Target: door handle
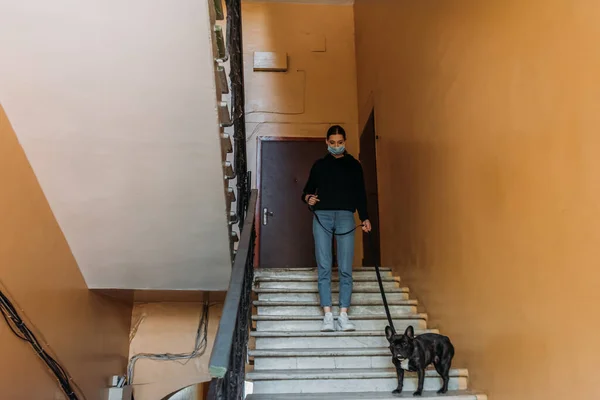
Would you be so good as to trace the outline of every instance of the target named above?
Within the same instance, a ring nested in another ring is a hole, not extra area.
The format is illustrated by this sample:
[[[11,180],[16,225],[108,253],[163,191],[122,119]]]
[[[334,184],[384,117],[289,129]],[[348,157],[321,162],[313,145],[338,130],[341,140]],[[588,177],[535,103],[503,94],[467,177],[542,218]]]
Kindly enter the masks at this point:
[[[265,207],[263,210],[263,225],[267,225],[268,223],[268,217],[271,216],[271,217],[274,215],[273,212],[268,211],[268,208]]]

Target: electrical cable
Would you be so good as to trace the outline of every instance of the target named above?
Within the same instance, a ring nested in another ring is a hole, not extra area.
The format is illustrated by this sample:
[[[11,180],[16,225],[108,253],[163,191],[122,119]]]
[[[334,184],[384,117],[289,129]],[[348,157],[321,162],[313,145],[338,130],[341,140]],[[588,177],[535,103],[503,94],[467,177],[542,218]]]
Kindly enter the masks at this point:
[[[266,114],[288,116],[302,115],[306,114],[306,103],[307,81],[307,72],[303,69],[297,69],[296,73],[303,72],[304,78],[302,88],[303,93],[302,96],[302,110],[297,112],[285,112],[279,111],[259,110],[245,111],[245,117],[253,114]],[[246,123],[257,123],[250,135],[247,135],[246,142],[250,141],[261,126],[268,123],[277,124],[304,125],[310,124],[329,125],[337,124],[342,125],[345,123],[335,122],[302,122],[280,121],[264,121],[258,122],[250,121],[246,121]]]
[[[147,359],[161,361],[174,361],[185,360],[184,365],[193,358],[203,355],[206,350],[208,342],[208,330],[209,308],[209,301],[204,301],[202,311],[197,329],[194,347],[193,351],[188,353],[165,353],[161,354],[145,353],[140,353],[133,356],[128,363],[126,384],[132,385],[134,377],[134,368],[137,361],[141,359]]]
[[[55,376],[62,390],[69,400],[73,400],[86,399],[83,394],[66,371],[42,346],[35,335],[27,326],[8,297],[0,289],[0,312],[12,332],[20,339],[29,343],[36,353],[36,354],[47,366]],[[80,392],[81,398],[76,394],[74,387]]]
[[[287,115],[301,115],[305,114],[306,110],[306,92],[307,88],[306,75],[306,70],[301,69],[297,69],[296,72],[303,72],[304,78],[302,88],[303,92],[302,97],[303,102],[302,105],[302,111],[296,112],[283,112],[279,111],[259,110],[255,110],[249,111],[244,114],[247,116],[253,114],[264,114]]]
[[[258,131],[261,126],[265,124],[282,125],[293,125],[297,126],[306,125],[323,125],[327,126],[336,125],[346,125],[346,122],[333,121],[323,122],[303,122],[281,121],[272,121],[247,121],[246,124],[256,124],[253,129],[251,133],[246,137],[246,142],[250,142],[250,141],[255,135]]]

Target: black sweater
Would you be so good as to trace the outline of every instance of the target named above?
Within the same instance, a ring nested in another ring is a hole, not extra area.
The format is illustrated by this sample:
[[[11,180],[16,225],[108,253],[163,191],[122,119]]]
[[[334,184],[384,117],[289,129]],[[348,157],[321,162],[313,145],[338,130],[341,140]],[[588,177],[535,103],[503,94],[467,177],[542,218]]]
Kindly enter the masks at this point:
[[[345,210],[353,212],[357,210],[360,218],[363,221],[368,219],[367,205],[367,200],[362,167],[360,163],[353,157],[347,153],[342,157],[336,158],[329,153],[323,158],[316,161],[311,169],[309,177],[302,194],[302,200],[305,201],[306,194],[317,194],[319,200],[314,207],[315,210]]]

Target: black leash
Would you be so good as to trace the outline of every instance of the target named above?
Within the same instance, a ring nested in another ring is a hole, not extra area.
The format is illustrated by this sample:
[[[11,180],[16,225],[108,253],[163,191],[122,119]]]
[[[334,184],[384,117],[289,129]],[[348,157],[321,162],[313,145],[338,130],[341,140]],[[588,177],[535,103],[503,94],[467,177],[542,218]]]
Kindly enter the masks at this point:
[[[356,226],[352,229],[346,232],[342,233],[335,233],[335,228],[334,230],[330,230],[325,227],[321,222],[318,216],[314,210],[312,206],[309,205],[309,209],[314,216],[321,227],[327,232],[335,236],[344,236],[349,234],[353,232],[358,228],[363,226],[363,224],[360,224]]]
[[[391,329],[393,334],[396,334],[395,328],[393,322],[387,301],[381,277],[379,266],[377,262],[374,262],[376,274],[385,310],[389,325]],[[372,233],[368,232],[369,243],[372,249],[374,249],[373,239],[371,234]]]
[[[379,287],[383,302],[388,322],[393,334],[397,333],[396,332],[391,315],[387,301],[378,263],[376,261],[374,264]],[[316,220],[323,229],[327,232],[335,236],[342,236],[347,235],[353,232],[358,228],[363,226],[363,224],[356,225],[352,230],[342,233],[335,233],[335,229],[331,231],[329,230],[322,224],[312,206],[309,205],[309,209],[314,216]],[[369,244],[373,250],[374,248],[373,239],[371,233],[372,232],[368,232]]]

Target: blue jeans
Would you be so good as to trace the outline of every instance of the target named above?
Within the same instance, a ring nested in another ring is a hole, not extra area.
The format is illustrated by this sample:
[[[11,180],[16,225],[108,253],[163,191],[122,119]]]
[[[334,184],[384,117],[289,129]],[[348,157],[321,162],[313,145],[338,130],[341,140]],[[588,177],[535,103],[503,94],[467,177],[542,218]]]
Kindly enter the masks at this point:
[[[313,233],[315,241],[315,247],[316,259],[318,267],[318,287],[321,307],[327,307],[332,306],[331,287],[332,259],[332,234],[326,231],[319,223],[315,217],[313,217]],[[354,232],[343,236],[336,236],[337,246],[337,256],[340,284],[339,304],[340,308],[346,308],[350,307],[353,286],[352,271],[352,266],[354,254]],[[335,233],[342,233],[347,232],[355,227],[355,223],[353,213],[349,211],[331,210],[321,210],[315,212],[321,223],[327,230],[332,231],[335,229]]]

